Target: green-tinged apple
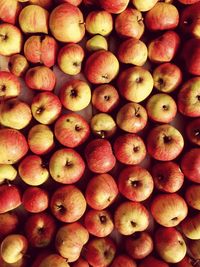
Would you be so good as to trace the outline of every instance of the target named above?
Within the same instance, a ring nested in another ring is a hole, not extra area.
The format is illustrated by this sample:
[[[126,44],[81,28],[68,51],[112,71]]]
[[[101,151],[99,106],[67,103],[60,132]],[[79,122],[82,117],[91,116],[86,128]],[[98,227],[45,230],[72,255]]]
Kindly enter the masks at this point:
[[[112,204],[116,198],[118,194],[118,190],[116,182],[112,176],[106,173],[102,174],[100,174],[93,177],[90,180],[87,185],[85,195],[87,203],[90,207],[96,210],[102,210],[106,208]]]
[[[100,50],[104,49],[102,50],[108,50],[108,43],[105,37],[104,37],[100,35],[96,35],[87,40],[86,45],[86,49],[91,52]]]
[[[200,185],[193,184],[188,187],[187,188],[185,194],[185,198],[188,205],[193,208],[197,210],[200,210]]]
[[[16,24],[17,18],[21,9],[21,6],[19,2],[15,0],[0,0],[0,18],[2,21],[7,23]]]
[[[188,246],[190,252],[193,259],[194,260],[200,260],[200,240],[190,240]],[[191,267],[193,266],[191,261],[191,265],[188,265],[189,267],[192,266]]]
[[[13,212],[6,212],[1,214],[0,215],[0,230],[1,228],[0,236],[0,240],[1,240],[5,237],[12,233],[16,232],[17,229],[19,225],[19,219],[17,215]]]
[[[81,41],[85,34],[85,27],[83,15],[80,9],[77,7],[71,4],[67,3],[62,3],[64,4],[59,5],[53,9],[50,15],[49,23],[49,27],[53,36],[59,41],[64,42],[71,42],[76,43],[80,41]]]
[[[127,8],[129,1],[130,0],[116,0],[114,3],[113,0],[100,0],[96,2],[102,7],[100,8],[102,8],[106,10],[106,11],[110,13],[117,14],[122,12]],[[96,4],[94,0],[93,0],[94,4]]]
[[[83,49],[80,45],[73,43],[71,43],[64,46],[59,50],[57,62],[60,69],[65,73],[69,75],[76,75],[80,73],[81,72],[82,64],[84,57],[85,53]]]
[[[125,267],[123,266],[130,267],[135,267],[137,266],[135,261],[131,258],[128,256],[124,254],[119,254],[119,255],[115,257],[111,265],[111,267]]]
[[[9,72],[5,71],[0,71],[0,99],[5,99],[3,100],[10,98],[15,97],[19,95],[21,91],[21,87],[19,79],[13,74]]]
[[[8,164],[0,164],[0,184],[5,183],[3,182],[9,181],[7,182],[11,181],[15,180],[15,179],[17,175],[17,171],[12,165]]]
[[[200,146],[200,118],[197,118],[193,120],[188,123],[186,129],[186,133],[189,140],[191,142],[196,145]]]
[[[38,5],[28,5],[24,7],[20,13],[19,18],[19,24],[22,31],[26,34],[37,33],[41,33],[48,34],[48,22],[49,14],[47,10]]]
[[[89,265],[87,261],[83,258],[80,256],[76,262],[75,260],[74,264],[73,262],[71,266],[74,267],[89,267]]]
[[[149,214],[145,206],[139,202],[125,201],[120,204],[116,209],[114,215],[114,224],[119,233],[123,235],[131,235],[137,232],[145,231],[149,224]]]
[[[118,80],[118,84],[119,90],[121,94],[126,100],[138,103],[144,100],[149,96],[153,89],[153,85],[154,83],[153,78],[150,72],[144,68],[136,66],[137,67],[132,67],[125,70],[120,73]]]
[[[66,259],[62,257],[58,254],[54,254],[56,253],[52,254],[51,254],[45,257],[41,262],[38,267],[69,267],[69,265]]]
[[[49,176],[49,172],[45,165],[44,165],[40,156],[36,155],[27,155],[20,163],[18,169],[19,176],[21,177],[22,181],[29,185],[33,186],[37,186],[42,184],[46,182]]]
[[[200,215],[199,213],[191,217],[188,217],[182,222],[181,227],[182,231],[187,238],[194,240],[199,240],[200,238]]]
[[[24,56],[20,54],[14,54],[16,55],[12,55],[9,60],[9,68],[10,72],[16,76],[20,77],[24,75],[27,70],[29,66],[29,64],[25,56]]]
[[[153,256],[148,256],[139,263],[138,267],[153,267],[151,266],[156,267],[169,267],[169,265],[165,262],[159,259],[158,259]]]
[[[29,0],[30,5],[31,4],[38,5],[48,10],[49,9],[51,8],[53,4],[53,0]]]
[[[159,0],[145,0],[147,1],[139,0],[132,0],[133,5],[139,10],[139,11],[144,12],[148,11],[153,8],[158,1]]]
[[[91,91],[90,87],[88,83],[82,80],[74,79],[75,80],[71,80],[64,84],[60,90],[59,95],[60,100],[64,107],[69,110],[74,111],[79,111],[87,107],[89,104],[91,100]]]

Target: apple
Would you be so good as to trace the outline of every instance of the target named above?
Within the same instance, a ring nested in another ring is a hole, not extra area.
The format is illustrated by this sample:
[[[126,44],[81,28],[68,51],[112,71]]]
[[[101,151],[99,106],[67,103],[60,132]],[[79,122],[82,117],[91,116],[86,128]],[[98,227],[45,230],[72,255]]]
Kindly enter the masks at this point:
[[[159,2],[155,4],[153,8],[146,13],[145,20],[145,24],[148,29],[152,31],[166,30],[173,29],[177,27],[179,22],[179,13],[176,7],[173,5],[169,3],[161,2]]]
[[[52,7],[53,1],[54,0],[29,0],[30,5],[31,4],[38,5],[48,10],[49,9]]]
[[[11,234],[4,238],[4,239],[1,244],[1,249],[0,247],[1,252],[1,256],[4,261],[11,264],[16,262],[23,258],[28,248],[28,242],[25,236],[24,236],[20,234]]]
[[[178,164],[174,162],[170,161],[166,162],[159,162],[154,165],[153,166],[151,172],[154,182],[155,187],[159,190],[164,192],[171,193],[177,192],[182,186],[184,182],[184,175],[181,170]]]
[[[155,246],[158,253],[161,258],[168,263],[176,263],[180,261],[185,257],[186,253],[186,245],[181,233],[174,228],[173,227],[167,228],[162,227],[164,228],[159,228],[155,233]]]
[[[51,156],[49,164],[49,170],[52,177],[56,182],[63,184],[71,184],[77,182],[83,176],[85,169],[85,164],[82,158],[79,153],[72,149],[66,148],[55,151],[53,155]]]
[[[46,167],[43,163],[41,157],[37,155],[27,155],[20,163],[18,169],[19,176],[21,177],[22,181],[29,185],[33,186],[37,186],[42,184],[46,182],[49,177],[49,173],[47,168]]]
[[[178,97],[178,106],[179,112],[180,112],[184,115],[190,117],[199,117],[200,115],[200,101],[199,97],[200,93],[200,86],[199,88],[200,82],[200,77],[195,77],[188,80],[188,81],[183,84],[179,92]]]
[[[127,103],[121,107],[118,112],[116,118],[116,122],[119,128],[126,132],[133,133],[137,133],[144,129],[147,123],[147,119],[148,119],[146,110],[145,109],[142,105],[135,103]]]
[[[28,104],[17,99],[18,98],[13,98],[5,101],[2,101],[0,104],[0,121],[1,125],[19,130],[25,128],[30,122],[32,118],[31,110]]]
[[[155,5],[158,1],[159,0],[148,0],[144,2],[143,0],[132,0],[133,5],[140,11],[145,12],[151,10]]]
[[[37,121],[43,124],[47,124],[45,125],[51,124],[58,118],[61,112],[62,106],[62,105],[59,99],[54,93],[48,92],[44,92],[37,94],[33,99],[31,104],[31,108],[33,116]]]
[[[199,2],[199,0],[177,0],[183,4],[187,5],[197,3],[195,2]]]
[[[146,44],[140,40],[139,40],[135,38],[129,38],[121,43],[118,49],[118,53],[117,51],[119,61],[126,64],[132,64],[138,66],[143,66],[147,60],[148,52]]]
[[[69,265],[66,259],[57,254],[53,253],[55,254],[51,254],[45,257],[41,262],[38,267],[69,267]]]
[[[137,266],[140,267],[153,267],[151,266],[158,267],[169,267],[169,265],[165,262],[161,260],[156,258],[153,256],[149,256],[147,257],[141,261],[141,263]]]
[[[139,10],[131,8],[128,8],[118,15],[117,16],[115,20],[115,29],[118,35],[125,38],[130,37],[138,39],[140,39],[144,32],[144,28],[145,28],[143,21],[142,13]]]
[[[192,255],[193,260],[197,260],[197,264],[200,258],[200,240],[191,240],[188,245],[189,250],[191,253],[191,257]],[[195,265],[192,265],[192,260],[190,260],[192,259],[188,260],[188,267],[192,266],[191,267]]]
[[[27,59],[22,55],[20,54],[15,54],[10,57],[9,64],[9,68],[10,72],[16,76],[20,77],[24,75],[27,70],[29,66]]]
[[[32,152],[37,155],[42,155],[47,153],[51,151],[54,147],[54,137],[53,133],[49,127],[45,125],[41,124],[36,124],[38,125],[35,125],[29,130],[27,139],[29,147]]]
[[[9,182],[15,180],[16,176],[17,176],[17,172],[15,168],[12,165],[8,164],[0,164],[0,184],[1,184],[5,182]]]
[[[13,164],[17,162],[24,156],[25,156],[28,151],[28,145],[25,137],[22,133],[17,130],[8,128],[3,128],[5,129],[0,129],[0,152],[1,150],[0,164]]]
[[[115,257],[111,265],[111,267],[125,267],[123,266],[130,267],[136,267],[136,262],[128,256],[124,254],[119,254],[119,255]]]
[[[106,10],[106,11],[110,13],[117,14],[122,12],[127,8],[129,1],[130,0],[116,0],[113,4],[113,1],[111,0],[100,0],[96,2],[102,7],[100,8],[102,8]],[[96,1],[92,0],[94,3],[95,5],[95,2]]]
[[[51,91],[54,89],[56,82],[56,77],[53,71],[49,68],[45,66],[37,66],[39,67],[34,67],[29,69],[26,73],[25,77],[25,81],[27,86],[32,89],[42,91],[40,90],[47,91]],[[48,79],[45,78],[48,77]]]
[[[25,34],[36,33],[41,33],[48,34],[48,22],[49,14],[47,10],[38,5],[26,5],[22,10],[19,15],[19,24],[21,29]]]
[[[191,149],[184,154],[181,161],[181,168],[185,176],[191,181],[198,183],[200,183],[200,148],[195,148]]]
[[[95,238],[89,241],[86,246],[86,250],[85,255],[86,259],[91,266],[95,266],[98,267],[102,266],[106,267],[110,265],[114,258],[116,253],[116,246],[112,239],[107,237],[103,238]]]
[[[11,212],[7,212],[0,214],[0,230],[1,228],[0,236],[0,240],[12,233],[16,232],[17,229],[19,225],[19,219],[17,215],[15,213]]]
[[[116,163],[116,159],[113,153],[111,145],[109,141],[102,139],[97,139],[90,141],[87,145],[85,149],[85,155],[87,163],[88,168],[93,172],[96,173],[104,173],[108,172],[113,169]]]
[[[89,236],[89,234],[86,228],[82,226],[79,222],[73,222],[75,223],[66,224],[60,227],[58,231],[57,232],[55,240],[55,246],[57,250],[61,256],[67,259],[67,262],[75,262],[80,256],[81,251],[84,245],[88,242]]]
[[[105,237],[109,235],[113,231],[114,227],[113,221],[111,215],[107,210],[103,210],[99,211],[98,210],[90,209],[85,214],[84,221],[84,225],[90,234],[97,237]]]
[[[197,240],[200,239],[200,215],[199,213],[191,217],[188,217],[182,222],[181,227],[182,231],[186,237],[193,240]]]
[[[148,97],[152,91],[153,89],[153,78],[150,72],[144,68],[142,67],[134,66],[136,67],[131,67],[123,71],[119,74],[118,83],[119,90],[121,94],[125,99],[129,101],[138,103],[142,101]]]
[[[100,50],[105,49],[103,50],[108,50],[108,43],[105,37],[104,37],[100,35],[96,35],[87,40],[86,45],[86,49],[91,52]]]
[[[176,267],[193,267],[194,265],[193,266],[194,261],[195,260],[193,260],[187,256],[185,256],[181,261],[176,264]]]
[[[28,187],[24,192],[22,196],[22,204],[25,210],[29,212],[36,213],[42,212],[48,208],[49,200],[48,194],[47,191],[38,187]]]
[[[182,151],[184,146],[184,140],[181,133],[174,127],[171,125],[167,124],[164,124],[157,126],[152,129],[147,137],[147,150],[150,155],[155,159],[162,161],[169,161],[174,159],[178,157]]]
[[[36,257],[35,257],[33,262],[31,266],[32,267],[39,267],[43,260],[45,259],[52,254],[52,250],[51,252],[48,248],[40,248],[40,252],[38,253],[37,253]],[[55,263],[54,260],[53,263]],[[68,265],[67,267],[69,267]],[[58,262],[59,264],[59,261]]]
[[[116,88],[109,84],[106,84],[98,86],[93,90],[92,95],[92,104],[95,108],[101,112],[103,112],[107,113],[111,112],[118,106],[119,102],[119,96],[118,92]]]
[[[85,34],[85,27],[83,15],[80,9],[77,7],[71,4],[67,3],[62,3],[64,4],[59,5],[53,9],[50,15],[49,22],[49,27],[53,36],[59,41],[62,42],[68,42],[77,43],[82,40]]]
[[[135,165],[141,163],[144,159],[146,155],[146,148],[144,142],[141,137],[135,134],[125,134],[118,136],[115,140],[113,148],[114,150],[114,154],[118,161],[119,161],[124,164],[129,165]]]
[[[197,118],[193,120],[188,123],[186,129],[186,133],[189,140],[191,142],[196,145],[200,146],[200,118]]]
[[[92,55],[90,55],[86,62],[85,69],[85,73],[86,77],[91,83],[96,84],[110,83],[117,75],[119,71],[119,64],[118,60],[115,56],[114,54],[109,51],[103,50],[102,50],[94,52]]]
[[[30,245],[30,246],[38,248],[47,247],[53,240],[56,230],[56,224],[54,219],[51,215],[41,212],[43,213],[37,213],[29,216],[26,221],[25,224],[25,233],[27,238]]]
[[[113,29],[113,21],[112,16],[109,12],[103,10],[99,10],[99,11],[90,11],[86,18],[86,30],[91,34],[99,34],[103,36],[106,36],[110,34]]]
[[[85,52],[84,52],[83,48],[79,45],[74,43],[71,43],[64,46],[59,50],[57,62],[59,67],[65,74],[72,75],[76,75],[80,73],[81,72],[82,64],[82,60],[83,62]]]
[[[77,6],[81,4],[82,0],[61,0],[58,2],[65,3],[69,3],[75,6]]]
[[[174,120],[175,117],[177,113],[177,106],[175,101],[170,95],[162,93],[161,93],[151,96],[148,100],[146,106],[146,110],[149,118],[154,121],[156,122],[163,123],[169,123]]]
[[[55,124],[54,132],[57,139],[61,144],[67,147],[74,148],[82,144],[88,139],[90,132],[89,124],[88,123],[82,116],[78,114],[73,112],[74,113],[70,112],[72,113],[64,114],[59,117]]]
[[[0,55],[5,56],[10,56],[14,54],[20,53],[20,52],[22,48],[22,34],[20,30],[15,26],[11,24],[7,23],[4,23],[0,24]]]
[[[27,259],[24,257],[23,257],[19,260],[17,262],[10,264],[12,263],[8,263],[3,260],[0,254],[0,264],[1,264],[0,266],[3,267],[26,267],[27,265]]]
[[[136,232],[140,232],[146,230],[149,224],[149,214],[145,206],[139,202],[125,201],[120,204],[116,209],[114,215],[114,223],[115,227],[120,234],[125,235],[131,235],[135,233]]]
[[[89,265],[87,261],[80,256],[77,261],[76,260],[73,264],[72,262],[72,267],[89,267]]]
[[[92,208],[96,210],[100,211],[106,208],[112,204],[116,198],[118,194],[118,190],[116,182],[112,176],[106,173],[104,173],[95,176],[91,178],[87,185],[85,193],[86,200],[88,205]]]
[[[24,45],[24,52],[26,59],[32,63],[39,63],[43,64],[48,67],[53,67],[51,66],[55,65],[57,55],[58,45],[54,38],[48,35],[44,36],[39,35],[36,35],[29,37],[26,41]]]
[[[72,185],[64,185],[66,186],[62,186],[55,190],[51,198],[50,207],[53,214],[58,220],[62,222],[69,223],[74,222],[80,219],[85,212],[86,208],[86,202],[85,198],[82,193],[76,186]]]
[[[3,100],[10,98],[15,97],[19,95],[21,91],[21,87],[19,79],[13,74],[9,72],[5,71],[0,71],[0,99],[5,99]]]
[[[82,110],[88,106],[91,100],[91,91],[90,87],[88,83],[82,80],[76,79],[72,80],[71,80],[65,83],[60,90],[59,95],[61,102],[66,109],[73,111],[78,111]]]
[[[169,62],[173,59],[177,52],[180,45],[180,38],[178,34],[174,31],[167,31],[163,33],[163,34],[151,41],[148,47],[148,56],[151,62],[158,63]]]
[[[136,201],[140,202],[145,200],[150,196],[153,191],[154,185],[152,177],[148,171],[142,167],[138,166],[140,165],[136,165],[134,166],[126,167],[119,173],[118,182],[118,188],[120,193],[128,199],[132,201]]]
[[[125,240],[125,248],[128,255],[134,259],[142,259],[148,256],[153,250],[153,241],[150,235],[146,232],[139,232],[137,233],[136,233],[126,239]]]
[[[200,210],[200,185],[194,184],[186,188],[185,197],[187,204],[191,207],[197,210]]]
[[[114,135],[117,129],[116,123],[115,122],[111,115],[104,113],[99,113],[95,115],[91,118],[90,124],[91,130],[95,135],[96,135],[102,138],[108,138]]]
[[[21,6],[19,2],[15,0],[1,0],[0,3],[0,18],[3,22],[12,23],[10,24],[15,24],[17,20],[17,18],[21,9]]]
[[[169,93],[177,89],[180,85],[182,81],[182,73],[179,67],[176,65],[172,63],[163,63],[156,67],[153,72],[154,86],[156,89],[164,93]]]

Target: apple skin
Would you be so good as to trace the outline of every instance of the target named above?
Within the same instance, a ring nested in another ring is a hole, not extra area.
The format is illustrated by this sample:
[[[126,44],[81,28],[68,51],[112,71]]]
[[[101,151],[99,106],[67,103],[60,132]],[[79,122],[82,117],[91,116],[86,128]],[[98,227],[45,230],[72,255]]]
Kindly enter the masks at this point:
[[[17,215],[15,213],[11,212],[7,212],[0,214],[0,230],[1,228],[0,236],[0,240],[1,240],[5,237],[12,233],[16,232],[17,229],[19,225],[19,219]]]
[[[162,227],[158,229],[155,233],[154,239],[155,241],[155,246],[158,253],[161,258],[168,263],[177,263],[183,259],[185,257],[187,248],[184,240],[180,232],[178,231],[174,228],[173,227],[167,228]]]
[[[2,101],[0,104],[0,121],[1,125],[19,130],[25,128],[30,122],[32,118],[31,110],[28,104],[25,103],[16,98],[12,98],[5,101]]]
[[[199,2],[199,0],[177,0],[183,4],[188,5],[193,4]]]
[[[150,235],[146,232],[141,232],[134,234],[126,239],[125,240],[125,249],[128,255],[134,259],[142,259],[148,256],[153,250],[153,241]]]
[[[53,1],[54,0],[29,0],[29,3],[32,4],[38,5],[48,10],[49,9],[52,7]]]
[[[130,37],[138,39],[140,39],[144,32],[144,25],[143,20],[142,13],[136,9],[130,8],[128,8],[125,10],[116,17],[115,22],[115,29],[118,35],[125,38],[130,38]]]
[[[15,54],[10,57],[9,64],[9,69],[11,73],[18,77],[22,77],[25,73],[27,70],[29,66],[29,64],[27,60],[23,55],[19,54]]]
[[[62,42],[68,42],[77,43],[82,40],[85,34],[85,28],[83,15],[80,9],[77,7],[71,4],[67,3],[62,3],[64,4],[59,5],[55,8],[52,11],[50,15],[49,22],[49,27],[53,36],[59,41]]]
[[[22,196],[22,204],[26,211],[33,213],[38,213],[43,211],[47,209],[48,207],[49,202],[49,198],[47,192],[44,190],[38,187],[28,187],[24,192]]]
[[[126,132],[132,133],[136,133],[142,131],[140,130],[144,129],[147,123],[147,119],[148,119],[146,110],[142,105],[135,103],[128,103],[121,107],[121,108],[118,112],[116,118],[116,122],[119,128]]]
[[[66,224],[58,229],[56,236],[55,243],[56,250],[58,251],[61,256],[68,259],[68,262],[75,262],[80,256],[81,251],[84,245],[88,242],[89,238],[89,234],[86,228],[82,226],[79,222],[73,222],[75,223]]]
[[[99,211],[98,210],[90,209],[85,214],[84,221],[84,225],[90,234],[97,237],[105,237],[109,235],[113,231],[114,227],[113,221],[111,215],[107,210],[103,210]]]
[[[0,55],[5,56],[10,56],[14,54],[20,53],[20,52],[22,48],[22,34],[20,30],[15,26],[11,24],[7,23],[2,23],[0,26],[0,37],[1,35],[0,42]]]
[[[48,11],[40,6],[36,5],[28,5],[23,8],[19,15],[19,24],[21,29],[25,34],[36,33],[41,33],[48,34],[48,19],[49,15]]]
[[[42,124],[48,125],[53,123],[59,116],[61,112],[62,109],[62,105],[58,97],[54,93],[48,92],[44,92],[37,94],[33,99],[31,104],[31,108],[33,116],[36,120]]]
[[[187,256],[185,256],[181,261],[176,264],[176,267],[193,267],[194,265],[193,264],[193,260]]]
[[[188,123],[186,129],[186,133],[189,140],[191,142],[196,145],[200,146],[200,118],[197,118],[193,120]]]
[[[50,68],[43,66],[37,66],[39,67],[34,67],[29,69],[26,74],[25,77],[25,81],[27,86],[32,89],[41,91],[51,91],[54,89],[56,82],[56,77],[54,73]],[[45,78],[48,77],[48,79]]]
[[[156,89],[164,93],[169,93],[177,89],[180,85],[182,81],[182,73],[180,69],[177,65],[170,63],[163,63],[155,68],[153,72],[154,86]]]
[[[17,262],[10,264],[12,263],[7,263],[3,260],[1,256],[0,257],[0,264],[1,264],[0,266],[3,267],[27,267],[27,259],[24,258],[26,257],[23,257],[19,260]]]
[[[149,256],[147,257],[141,261],[141,263],[137,266],[140,267],[153,267],[151,266],[158,267],[169,267],[169,266],[166,262],[162,261],[161,260],[156,258],[152,256]]]
[[[49,170],[52,177],[56,182],[63,184],[71,184],[76,182],[81,179],[84,173],[85,169],[85,164],[82,158],[79,153],[72,149],[66,148],[65,149],[61,149],[54,152],[50,159],[49,166]]]
[[[181,224],[181,227],[182,231],[187,238],[190,239],[195,240],[199,240],[200,238],[200,215],[199,213],[191,217],[187,217]]]
[[[114,151],[114,154],[118,161],[119,161],[124,164],[129,165],[135,165],[141,163],[144,159],[146,155],[146,148],[144,142],[141,137],[136,134],[125,134],[118,136],[115,140],[113,147]]]
[[[80,45],[74,43],[70,43],[62,47],[59,51],[58,56],[58,60],[57,58],[59,68],[65,73],[69,75],[76,75],[80,73],[81,72],[82,62],[84,58],[85,53],[83,49]]]
[[[145,24],[148,29],[152,31],[166,30],[173,29],[177,27],[179,22],[179,13],[177,9],[174,5],[167,3],[157,2],[154,7],[146,13],[145,20]]]
[[[95,84],[99,84],[110,83],[117,75],[119,71],[119,64],[118,60],[115,56],[114,54],[109,51],[104,50],[100,50],[95,52],[91,55],[88,58],[85,65],[85,73],[86,77],[91,83]]]
[[[119,254],[121,255],[116,256],[113,261],[111,265],[111,267],[125,267],[123,266],[130,267],[135,267],[137,266],[135,261],[131,258],[128,256],[124,254]]]
[[[116,198],[118,194],[118,190],[117,185],[114,179],[110,174],[104,173],[105,174],[100,174],[95,176],[91,179],[90,180],[87,185],[85,195],[87,203],[90,207],[96,210],[100,211],[106,208],[112,204]]]
[[[153,78],[150,72],[144,68],[142,67],[134,66],[136,67],[131,67],[123,71],[119,74],[118,83],[118,87],[121,94],[125,99],[129,101],[138,103],[142,101],[148,97],[152,91],[153,89]]]
[[[42,213],[37,213],[29,216],[26,221],[25,224],[25,233],[28,240],[29,244],[33,247],[39,248],[46,247],[52,242],[56,232],[56,223],[54,219],[51,215],[41,212]]]
[[[200,115],[200,103],[199,99],[200,89],[199,84],[200,86],[200,77],[195,77],[191,79],[190,79],[182,85],[178,95],[178,106],[179,112],[186,116],[191,117],[199,117]]]
[[[145,1],[137,0],[132,0],[133,5],[139,10],[139,11],[144,12],[148,11],[153,8],[158,1],[159,0],[148,0],[144,2]]]
[[[170,161],[166,162],[160,162],[153,165],[151,172],[154,182],[155,187],[159,190],[165,192],[170,193],[174,193],[178,191],[182,186],[184,182],[184,175],[181,170],[178,164],[174,162]]]
[[[98,110],[102,112],[108,113],[111,112],[118,106],[119,102],[119,95],[117,90],[116,89],[116,88],[109,84],[103,84],[105,85],[101,85],[95,88],[92,93],[92,105]]]
[[[104,50],[108,50],[108,43],[106,38],[100,35],[94,35],[94,36],[87,40],[86,45],[86,49],[91,52],[92,52],[104,49]]]
[[[145,206],[139,202],[125,201],[119,205],[115,211],[114,216],[114,224],[119,233],[126,236],[134,234],[136,232],[140,232],[146,230],[149,224],[149,214]]]
[[[107,12],[115,14],[118,14],[122,12],[127,8],[129,1],[130,0],[119,0],[115,1],[114,5],[112,0],[99,0],[98,2],[97,0],[97,4],[99,1],[99,5],[102,6],[100,7],[106,10]]]
[[[25,137],[22,133],[17,130],[8,128],[3,128],[5,129],[0,129],[0,150],[2,153],[0,160],[0,164],[13,164],[17,162],[24,156],[25,156],[28,151],[28,145]]]
[[[166,31],[165,33],[151,41],[148,47],[148,56],[150,60],[151,61],[155,63],[160,63],[169,62],[173,59],[177,52],[180,45],[180,38],[178,34],[176,32],[172,31]]]
[[[103,266],[106,267],[110,265],[114,258],[116,253],[116,246],[112,239],[107,237],[103,238],[95,238],[89,241],[86,246],[86,250],[85,257],[88,262],[91,266],[99,267]]]
[[[183,155],[181,162],[181,168],[185,176],[191,181],[198,183],[200,183],[200,148],[195,148],[191,149]]]
[[[96,173],[104,173],[108,172],[113,169],[116,163],[116,159],[113,153],[111,145],[109,141],[102,139],[97,139],[90,141],[87,145],[85,149],[85,155],[87,163],[88,168],[93,172]]]
[[[188,187],[187,188],[185,194],[185,198],[188,205],[193,208],[197,210],[200,210],[200,185],[194,184],[193,184]]]
[[[21,91],[21,87],[19,79],[13,74],[9,72],[5,71],[0,71],[0,99],[4,99],[5,100],[10,98],[15,97],[19,95]]]
[[[83,80],[75,79],[76,80],[71,80],[64,84],[60,90],[59,95],[59,97],[63,106],[67,109],[73,111],[78,111],[82,110],[88,106],[91,100],[91,90],[89,84]]]
[[[45,257],[41,262],[38,267],[69,267],[69,265],[66,259],[57,254],[53,253],[55,254],[51,254]]]
[[[21,9],[21,6],[19,2],[14,0],[1,0],[0,3],[0,19],[4,22],[12,24],[15,24],[17,20],[17,18]]]
[[[24,45],[24,53],[27,60],[33,63],[39,63],[43,64],[48,67],[53,67],[51,66],[55,65],[57,54],[58,49],[58,45],[54,38],[50,36],[46,36],[36,35],[37,36],[32,36],[27,39]]]
[[[147,113],[149,118],[152,120],[156,122],[163,123],[170,123],[175,117],[177,113],[177,107],[176,103],[173,98],[169,95],[168,94],[160,93],[161,94],[156,94],[150,97],[147,102],[146,107]]]
[[[77,261],[76,260],[73,264],[72,262],[72,267],[89,267],[89,265],[87,261],[80,256]]]
[[[15,180],[16,176],[17,176],[17,172],[15,168],[12,165],[8,164],[0,164],[0,184],[2,184],[6,182],[10,183],[8,182]]]
[[[58,2],[63,3],[69,3],[75,6],[79,6],[81,4],[82,0],[58,0]]]
[[[126,167],[120,172],[118,180],[118,188],[121,194],[131,201],[136,201],[140,202],[145,200],[150,196],[153,191],[154,185],[152,177],[148,171],[138,165],[127,167]]]
[[[154,218],[156,222],[163,226],[168,227],[174,227],[176,226],[182,221],[186,218],[188,212],[188,208],[186,203],[184,199],[179,195],[175,193],[167,193],[165,194],[160,194],[155,197],[151,203],[151,213]]]
[[[153,128],[150,132],[147,138],[147,150],[150,155],[155,159],[162,161],[170,161],[174,159],[179,156],[179,155],[182,151],[184,146],[184,140],[180,132],[174,127],[168,124],[163,124]]]
[[[53,214],[59,221],[67,223],[71,223],[76,221],[80,219],[85,212],[86,208],[86,202],[85,198],[82,193],[76,186],[72,185],[65,185],[67,186],[62,186],[55,190],[51,198],[50,205],[51,210]]]

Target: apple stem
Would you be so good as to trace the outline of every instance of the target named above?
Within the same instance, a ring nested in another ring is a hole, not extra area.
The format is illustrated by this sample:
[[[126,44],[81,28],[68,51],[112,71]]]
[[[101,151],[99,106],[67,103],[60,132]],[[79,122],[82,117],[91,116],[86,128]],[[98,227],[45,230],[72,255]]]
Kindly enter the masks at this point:
[[[9,186],[11,186],[11,184],[9,180],[7,179],[5,179],[5,183]]]
[[[2,40],[6,40],[8,38],[7,35],[1,34],[0,33],[0,37]]]

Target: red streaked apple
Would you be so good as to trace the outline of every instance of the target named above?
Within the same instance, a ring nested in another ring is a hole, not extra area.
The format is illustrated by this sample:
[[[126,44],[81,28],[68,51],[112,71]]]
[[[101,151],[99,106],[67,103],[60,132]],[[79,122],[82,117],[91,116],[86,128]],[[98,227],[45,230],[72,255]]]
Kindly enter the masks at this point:
[[[165,262],[159,259],[158,259],[153,256],[148,256],[139,263],[138,267],[153,267],[151,266],[156,267],[169,267],[169,265]]]
[[[125,267],[123,266],[130,267],[136,267],[136,263],[133,259],[128,256],[124,254],[119,254],[119,255],[115,257],[111,265],[111,267]]]
[[[145,2],[141,0],[132,0],[133,5],[139,10],[139,11],[144,12],[148,11],[153,8],[158,1],[159,0],[146,0]]]
[[[187,238],[194,240],[199,240],[200,238],[200,215],[198,212],[197,214],[191,217],[187,217],[181,224],[181,227],[182,231]]]
[[[18,77],[11,73],[6,71],[0,71],[0,99],[2,99],[3,97],[4,100],[10,98],[15,97],[19,95],[21,91],[21,87],[20,82],[18,78]]]
[[[0,19],[4,22],[8,23],[15,24],[17,20],[17,18],[21,9],[21,6],[19,2],[15,0],[1,0],[0,3]]]
[[[191,142],[196,145],[200,146],[200,118],[197,118],[193,120],[188,123],[186,127],[186,133],[189,140]]]
[[[106,38],[100,35],[94,35],[94,36],[87,40],[86,45],[86,49],[91,52],[100,50],[105,49],[103,50],[108,50],[108,43]]]
[[[56,253],[48,255],[40,262],[40,263],[38,267],[69,267],[69,265],[65,258],[62,257],[58,254],[54,254]]]
[[[185,197],[187,204],[191,207],[197,210],[200,210],[200,185],[193,184],[191,185],[190,186],[186,188]]]
[[[27,60],[24,55],[19,54],[15,54],[10,57],[9,64],[9,69],[11,73],[19,77],[23,76],[27,70],[29,66],[29,64]]]
[[[130,0],[116,0],[113,5],[113,1],[111,0],[102,0],[98,1],[101,7],[102,8],[106,10],[106,11],[110,13],[117,14],[122,12],[127,8],[129,1]]]
[[[9,182],[15,180],[16,176],[17,176],[17,172],[15,168],[12,165],[8,164],[0,164],[0,184],[1,184],[5,182]]]
[[[0,239],[2,239],[10,234],[15,233],[19,225],[19,219],[17,215],[13,212],[6,212],[1,214],[0,215],[0,228],[1,230],[0,235]]]

